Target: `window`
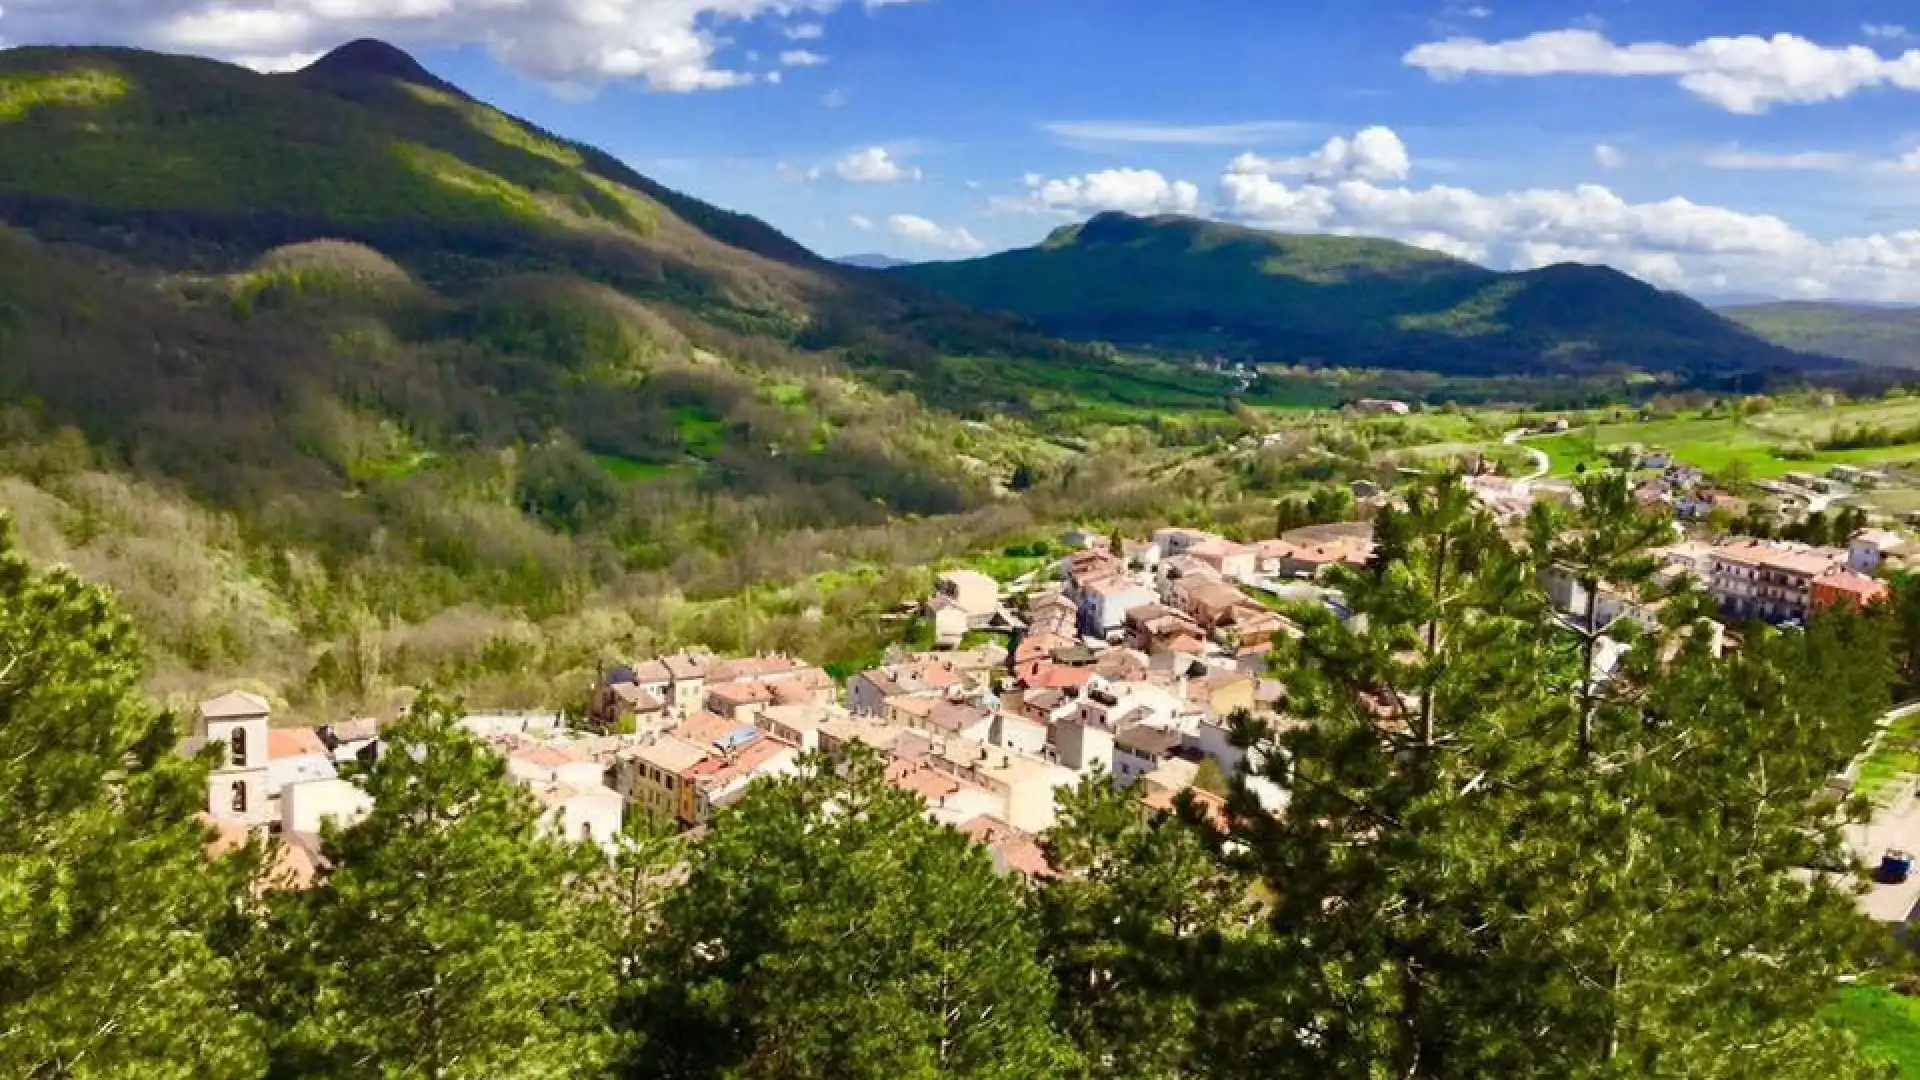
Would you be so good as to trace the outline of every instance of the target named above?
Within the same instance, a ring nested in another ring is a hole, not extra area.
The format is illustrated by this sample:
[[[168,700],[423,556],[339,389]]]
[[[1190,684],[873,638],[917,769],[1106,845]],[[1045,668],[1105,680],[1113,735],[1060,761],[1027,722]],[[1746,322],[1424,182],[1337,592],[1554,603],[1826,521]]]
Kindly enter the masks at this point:
[[[231,732],[229,738],[230,745],[229,764],[233,767],[245,767],[247,759],[247,746],[246,731],[244,727],[236,727]]]
[[[234,814],[246,814],[248,807],[248,795],[247,786],[244,781],[235,781],[231,786],[231,809]],[[240,733],[237,729],[235,733],[237,737]]]

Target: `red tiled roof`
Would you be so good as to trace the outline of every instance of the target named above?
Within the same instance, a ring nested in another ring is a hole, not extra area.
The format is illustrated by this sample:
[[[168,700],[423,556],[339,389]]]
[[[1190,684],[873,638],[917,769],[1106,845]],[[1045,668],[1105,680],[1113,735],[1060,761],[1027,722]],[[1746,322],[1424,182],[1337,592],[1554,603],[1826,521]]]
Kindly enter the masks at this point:
[[[1035,837],[989,815],[979,815],[958,826],[958,830],[974,841],[994,849],[1009,868],[1028,877],[1049,878],[1057,876],[1057,872],[1047,861],[1044,850]]]
[[[328,750],[313,728],[286,728],[268,730],[268,755],[270,759],[275,759],[313,755],[328,756]]]

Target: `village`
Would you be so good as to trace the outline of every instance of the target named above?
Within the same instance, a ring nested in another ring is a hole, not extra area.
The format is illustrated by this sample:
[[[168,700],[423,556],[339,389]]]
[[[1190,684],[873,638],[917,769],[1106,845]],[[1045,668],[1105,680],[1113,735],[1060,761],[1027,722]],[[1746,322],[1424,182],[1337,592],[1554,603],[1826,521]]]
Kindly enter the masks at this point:
[[[1097,774],[1133,790],[1142,814],[1170,814],[1179,800],[1216,819],[1224,814],[1228,778],[1243,776],[1268,812],[1284,811],[1287,794],[1251,769],[1235,725],[1257,719],[1269,733],[1288,726],[1283,687],[1268,672],[1269,653],[1300,629],[1285,612],[1316,606],[1344,619],[1344,597],[1327,581],[1332,567],[1364,568],[1374,552],[1373,525],[1364,520],[1303,527],[1247,544],[1194,528],[1164,527],[1139,540],[1078,528],[1060,538],[1069,552],[1045,571],[1005,583],[968,568],[944,571],[918,613],[932,626],[933,650],[897,653],[840,683],[820,667],[782,655],[730,657],[688,649],[605,671],[584,718],[552,712],[474,712],[460,725],[502,755],[509,775],[536,799],[552,834],[614,849],[635,818],[667,830],[698,831],[757,780],[791,774],[808,753],[839,760],[857,743],[884,757],[889,782],[922,798],[928,815],[985,845],[1000,871],[1035,879],[1051,874],[1039,840],[1055,822],[1055,794]],[[1684,580],[1713,598],[1725,619],[1714,627],[1716,648],[1733,639],[1727,628],[1752,619],[1791,626],[1828,605],[1880,603],[1888,587],[1875,575],[1920,551],[1905,535],[1885,528],[1861,528],[1841,548],[1711,534],[1697,507],[1715,497],[1671,464],[1639,488],[1641,502],[1674,516],[1674,541],[1654,551],[1660,569],[1652,592],[1601,586],[1594,597],[1572,574],[1548,569],[1542,585],[1570,627],[1656,622],[1663,597]],[[271,836],[281,879],[293,887],[311,882],[323,865],[322,825],[351,825],[371,809],[351,771],[381,752],[381,721],[367,717],[311,728],[274,727],[266,699],[237,691],[200,704],[184,751],[217,743],[225,759],[209,776],[206,811],[227,846],[257,831]],[[1504,524],[1517,529],[1536,501],[1570,498],[1566,486],[1475,475],[1467,487]],[[1369,490],[1360,511],[1386,506],[1393,496]],[[1622,648],[1602,647],[1595,663],[1617,665]]]

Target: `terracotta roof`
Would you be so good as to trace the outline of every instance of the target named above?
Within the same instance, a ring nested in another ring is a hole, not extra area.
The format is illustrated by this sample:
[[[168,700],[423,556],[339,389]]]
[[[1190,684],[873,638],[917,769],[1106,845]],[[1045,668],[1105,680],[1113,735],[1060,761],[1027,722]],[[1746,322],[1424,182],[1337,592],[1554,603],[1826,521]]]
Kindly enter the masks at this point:
[[[669,734],[696,744],[711,745],[741,728],[741,722],[709,712],[703,711],[694,714],[670,730]]]
[[[1123,728],[1115,735],[1115,742],[1144,756],[1159,757],[1170,755],[1182,745],[1184,740],[1179,732],[1140,724],[1134,724]]]
[[[268,734],[268,758],[273,759],[307,756],[329,756],[329,752],[314,728],[288,728],[284,729],[269,729]]]
[[[789,743],[769,736],[763,736],[746,744],[730,757],[707,759],[720,762],[719,766],[706,775],[704,782],[714,787],[744,777],[751,777],[779,756],[794,749]]]
[[[1716,557],[1727,561],[1806,576],[1819,576],[1845,561],[1845,553],[1834,549],[1797,547],[1790,547],[1757,540],[1739,540],[1718,546],[1713,552]]]
[[[546,768],[555,768],[565,765],[590,760],[584,755],[562,748],[538,744],[522,744],[513,748],[508,754],[513,758]]]
[[[1888,594],[1888,587],[1881,581],[1847,570],[1838,570],[1822,576],[1816,581],[1816,585],[1841,592],[1853,597],[1863,605],[1874,602]]]
[[[704,653],[682,652],[660,658],[674,680],[681,680],[703,678],[713,663],[712,655]]]
[[[958,830],[976,842],[993,849],[1000,857],[1001,862],[1011,870],[1032,878],[1050,878],[1058,875],[1048,862],[1043,849],[1036,838],[997,818],[987,815],[980,815],[958,826]]]
[[[887,768],[887,779],[893,786],[917,795],[930,805],[937,805],[942,799],[959,791],[961,785],[951,778],[926,766],[917,763],[895,759]]]
[[[716,699],[733,706],[769,703],[774,700],[774,693],[768,685],[760,683],[725,683],[709,686],[707,693],[710,699]]]

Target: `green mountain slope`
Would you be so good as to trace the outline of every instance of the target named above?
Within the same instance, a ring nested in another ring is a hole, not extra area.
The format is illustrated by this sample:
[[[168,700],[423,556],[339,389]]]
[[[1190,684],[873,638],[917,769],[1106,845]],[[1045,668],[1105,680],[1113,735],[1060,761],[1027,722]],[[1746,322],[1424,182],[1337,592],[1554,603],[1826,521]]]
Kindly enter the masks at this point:
[[[1814,302],[1779,302],[1725,308],[1720,313],[1775,343],[1790,348],[1834,356],[1876,366],[1900,368],[1920,368],[1920,308],[1893,308],[1862,304]]]
[[[1579,373],[1619,369],[1671,372],[1718,380],[1748,372],[1798,369],[1823,363],[1764,342],[1685,297],[1662,292],[1608,268],[1566,265],[1504,275],[1441,254],[1385,240],[1276,234],[1175,216],[1148,218],[1103,213],[1084,224],[1058,230],[1038,247],[968,261],[918,265],[889,272],[981,307],[1010,312],[1074,338],[1220,352],[1267,361],[1425,369],[1460,374]]]
[[[666,189],[602,154],[518,122],[431,76],[395,49],[362,41],[293,76],[265,76],[209,61],[114,49],[20,49],[0,52],[0,498],[35,554],[88,566],[131,597],[161,652],[167,688],[246,675],[303,701],[370,700],[380,689],[433,674],[462,681],[570,669],[569,694],[614,636],[682,635],[688,615],[634,622],[634,608],[832,569],[839,589],[873,584],[846,571],[889,550],[917,558],[1027,524],[1000,488],[1015,466],[1058,453],[1017,422],[949,411],[964,402],[1025,408],[1037,393],[1004,371],[1108,369],[1085,351],[900,282],[823,261],[765,224]],[[760,610],[701,635],[737,647],[870,648],[874,624],[802,618],[805,611],[851,602],[820,593],[773,618]],[[887,603],[909,599],[914,582],[889,583]]]

